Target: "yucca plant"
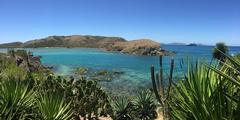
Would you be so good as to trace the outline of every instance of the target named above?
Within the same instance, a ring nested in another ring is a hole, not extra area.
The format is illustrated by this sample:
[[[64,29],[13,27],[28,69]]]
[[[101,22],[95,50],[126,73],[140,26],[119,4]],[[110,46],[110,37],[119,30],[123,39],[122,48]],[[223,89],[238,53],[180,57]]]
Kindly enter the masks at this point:
[[[1,79],[0,86],[0,119],[3,120],[18,120],[22,119],[26,120],[28,119],[35,118],[36,117],[34,103],[34,91],[30,88],[29,88],[28,84],[24,83],[22,82],[24,81],[14,80],[6,80]]]
[[[228,112],[229,111],[230,115],[228,115],[228,119],[240,119],[240,60],[238,55],[236,56],[230,56],[219,50],[220,53],[226,58],[225,62],[219,61],[221,64],[221,66],[217,67],[215,67],[208,65],[209,68],[218,74],[220,80],[222,80],[226,85],[223,92],[224,96],[226,96],[228,99],[228,104],[230,104],[227,108]]]
[[[65,101],[63,96],[62,93],[57,93],[58,92],[54,93],[39,93],[38,96],[39,98],[35,101],[37,101],[37,105],[39,112],[40,119],[49,120],[68,120],[73,119],[73,113],[71,108],[70,107],[71,101]]]
[[[153,95],[151,91],[147,90],[143,90],[138,93],[136,97],[133,101],[133,111],[135,115],[133,116],[136,118],[142,120],[152,120],[156,118],[157,116],[156,109],[157,107],[154,101]]]
[[[224,62],[220,60],[220,64],[214,64],[210,65],[206,64],[203,64],[199,62],[196,64],[188,64],[188,69],[184,80],[179,82],[175,87],[172,95],[172,99],[170,103],[171,113],[171,117],[175,119],[189,119],[206,120],[229,119],[239,119],[240,113],[239,109],[240,107],[240,95],[239,91],[240,85],[240,76],[239,72],[240,66],[239,60],[233,57],[227,55],[220,51],[227,60]]]
[[[185,80],[180,82],[176,85],[174,89],[174,93],[172,93],[172,101],[170,102],[171,114],[172,118],[177,119],[186,119],[207,120],[218,119],[223,119],[224,117],[219,111],[221,104],[219,100],[222,99],[222,95],[218,95],[218,86],[219,80],[218,82],[217,77],[214,71],[210,71],[207,67],[198,63],[195,65],[188,64],[188,68],[187,73],[185,76]]]
[[[120,98],[116,100],[113,106],[114,112],[115,112],[114,119],[117,120],[132,120],[133,118],[132,107],[132,103],[130,102],[129,101],[126,97],[120,97]]]

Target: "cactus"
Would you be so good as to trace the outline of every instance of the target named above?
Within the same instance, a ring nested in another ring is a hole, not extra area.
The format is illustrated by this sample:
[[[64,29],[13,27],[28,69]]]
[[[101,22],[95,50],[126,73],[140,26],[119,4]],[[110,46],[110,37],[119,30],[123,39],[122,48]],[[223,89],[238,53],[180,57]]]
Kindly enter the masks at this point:
[[[157,100],[161,105],[163,108],[163,119],[167,120],[169,119],[168,108],[168,103],[167,103],[170,98],[169,97],[172,84],[172,77],[174,64],[174,60],[172,56],[170,66],[170,72],[168,78],[168,82],[169,82],[166,93],[164,89],[165,87],[163,81],[163,74],[162,61],[163,55],[160,55],[159,58],[160,72],[158,73],[156,73],[156,78],[155,76],[154,67],[152,64],[151,69],[151,77],[153,88],[153,90],[155,94]]]

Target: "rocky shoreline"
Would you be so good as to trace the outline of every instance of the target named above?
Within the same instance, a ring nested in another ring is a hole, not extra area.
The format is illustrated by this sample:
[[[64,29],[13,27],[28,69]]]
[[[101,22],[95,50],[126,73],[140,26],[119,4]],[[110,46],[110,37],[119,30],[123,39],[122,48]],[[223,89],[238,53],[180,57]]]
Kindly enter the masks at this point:
[[[30,52],[28,52],[24,50],[16,50],[16,51],[12,49],[10,49],[6,54],[2,53],[1,56],[2,57],[3,57],[7,60],[8,60],[12,61],[16,63],[16,65],[25,70],[28,72],[32,72],[45,71],[50,71],[50,69],[45,66],[41,63],[41,56],[32,56],[34,55]]]

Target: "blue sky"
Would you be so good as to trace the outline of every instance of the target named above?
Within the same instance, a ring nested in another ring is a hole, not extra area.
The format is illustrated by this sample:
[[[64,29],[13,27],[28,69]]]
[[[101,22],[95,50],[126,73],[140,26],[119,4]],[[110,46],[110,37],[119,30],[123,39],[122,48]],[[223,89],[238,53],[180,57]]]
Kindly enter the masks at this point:
[[[75,35],[73,34],[88,35],[119,36],[129,40],[144,38],[152,39],[161,43],[181,42],[188,43],[192,42],[212,45],[220,41],[227,43],[229,45],[240,45],[240,0],[0,0],[0,43],[3,43],[17,41],[25,41],[33,39],[45,37],[51,35]]]

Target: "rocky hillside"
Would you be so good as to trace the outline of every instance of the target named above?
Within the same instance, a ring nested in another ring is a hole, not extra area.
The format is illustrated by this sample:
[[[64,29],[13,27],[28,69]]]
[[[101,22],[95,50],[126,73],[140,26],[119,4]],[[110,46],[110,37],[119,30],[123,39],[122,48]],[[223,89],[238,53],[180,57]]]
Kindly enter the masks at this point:
[[[17,43],[19,42],[4,44],[0,45],[0,48],[6,48],[10,47],[12,48],[16,47],[18,48],[20,47],[25,48],[29,48],[50,47],[65,47],[69,48],[76,47],[99,48],[101,48],[105,49],[109,51],[118,51],[124,53],[130,54],[145,55],[156,55],[158,52],[160,48],[160,44],[151,40],[147,39],[143,39],[128,41],[122,38],[118,37],[112,37],[96,36],[84,35],[86,36],[78,35],[73,35],[71,36],[50,36],[45,38],[28,41],[24,43]]]
[[[113,45],[111,48],[110,48],[106,50],[113,51],[119,51],[123,53],[131,54],[144,55],[156,55],[158,52],[160,48],[160,44],[154,41],[147,39],[140,39],[138,40],[129,41],[123,42],[119,42]]]
[[[26,42],[22,44],[22,47],[29,48],[46,47],[81,47],[98,48],[104,48],[114,44],[116,42],[122,42],[127,41],[122,38],[116,37],[112,37],[94,36],[88,36],[90,35],[84,36],[78,35],[74,35],[72,36],[50,36],[46,38],[33,40],[31,41]]]
[[[0,48],[20,48],[23,43],[21,42],[14,42],[10,43],[0,44]]]

